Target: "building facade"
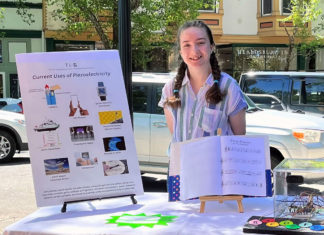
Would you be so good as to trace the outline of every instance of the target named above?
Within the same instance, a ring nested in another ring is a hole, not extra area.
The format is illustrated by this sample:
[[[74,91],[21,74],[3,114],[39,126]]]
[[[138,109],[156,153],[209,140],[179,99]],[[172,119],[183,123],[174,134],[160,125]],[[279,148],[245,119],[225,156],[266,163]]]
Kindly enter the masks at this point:
[[[0,97],[9,97],[16,98],[20,97],[20,93],[15,59],[15,55],[19,53],[34,52],[38,52],[45,51],[44,43],[44,39],[42,31],[43,22],[42,21],[42,0],[30,0],[26,2],[26,7],[30,10],[28,10],[32,15],[33,23],[29,24],[24,21],[22,17],[17,14],[17,6],[14,0],[9,1],[0,1],[0,8],[3,8],[3,17],[0,21],[0,93]]]
[[[285,57],[288,51],[287,45],[288,39],[284,25],[279,20],[287,17],[290,13],[288,7],[290,0],[233,0],[229,1],[219,0],[217,11],[202,12],[198,18],[205,21],[212,28],[217,48],[219,61],[223,70],[234,76],[237,80],[241,73],[251,70],[264,71],[284,71]],[[324,48],[319,50],[315,56],[310,60],[305,61],[305,59],[295,51],[289,70],[324,71]],[[324,1],[320,0],[320,7],[324,13]],[[312,22],[307,26],[310,28],[319,22]],[[288,31],[289,29],[292,25],[288,25]],[[320,33],[324,36],[324,32]]]
[[[290,13],[287,9],[290,0],[201,0],[207,3],[212,3],[214,7],[202,9],[198,18],[208,24],[212,30],[217,49],[218,57],[222,70],[238,79],[241,73],[251,70],[279,71],[283,70],[284,61],[287,50],[288,37],[282,24],[279,20],[284,18]],[[0,1],[0,8],[4,8],[3,14],[4,18],[0,20],[0,97],[20,97],[15,58],[15,54],[27,52],[54,51],[89,50],[103,49],[100,38],[90,32],[77,35],[72,35],[62,31],[63,23],[52,17],[52,13],[56,6],[50,6],[46,4],[46,0],[29,0],[25,3],[36,22],[29,24],[24,22],[22,17],[17,14],[17,6],[14,0]],[[177,55],[163,51],[158,47],[151,50],[153,60],[149,62],[144,71],[155,72],[166,72],[173,71],[177,66]],[[324,71],[324,48],[319,50],[314,57],[307,61],[296,53],[289,69],[296,70]],[[324,11],[324,0],[320,0],[320,8]],[[319,21],[309,23],[309,28],[319,23]],[[108,30],[107,35],[112,38],[113,32]],[[133,71],[143,71],[139,68],[133,67]],[[103,15],[103,21],[107,19]]]

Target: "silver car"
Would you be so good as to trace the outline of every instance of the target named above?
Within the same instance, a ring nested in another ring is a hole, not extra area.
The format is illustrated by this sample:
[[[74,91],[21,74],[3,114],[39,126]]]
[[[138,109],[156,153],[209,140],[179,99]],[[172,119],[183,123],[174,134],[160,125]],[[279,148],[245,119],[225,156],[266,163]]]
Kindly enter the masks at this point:
[[[23,114],[12,112],[0,110],[0,162],[10,161],[13,157],[17,150],[18,151],[28,150],[27,137],[26,132],[25,119]]]
[[[247,135],[268,135],[269,141],[271,160],[271,167],[273,168],[285,158],[324,158],[324,118],[307,115],[301,115],[294,113],[284,112],[273,110],[264,110],[256,106],[250,98],[246,97],[249,107],[246,112]],[[167,151],[171,138],[163,112],[163,109],[157,106],[160,99],[162,89],[165,83],[175,75],[173,74],[133,73],[133,106],[135,142],[142,172],[167,173],[168,163]]]

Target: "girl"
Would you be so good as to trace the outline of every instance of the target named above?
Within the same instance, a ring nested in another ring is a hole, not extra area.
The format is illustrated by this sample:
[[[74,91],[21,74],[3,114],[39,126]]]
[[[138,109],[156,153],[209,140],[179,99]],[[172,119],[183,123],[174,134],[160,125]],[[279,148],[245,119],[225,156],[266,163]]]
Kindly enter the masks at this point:
[[[222,135],[244,135],[246,131],[245,118],[245,109],[247,106],[242,93],[236,81],[229,75],[220,71],[217,59],[214,51],[215,45],[210,28],[206,24],[201,21],[196,20],[185,23],[178,31],[177,40],[177,44],[181,58],[181,62],[176,77],[164,86],[159,106],[163,107],[168,126],[172,136],[172,142],[178,142],[200,137],[204,136],[217,135],[217,129],[222,129]]]

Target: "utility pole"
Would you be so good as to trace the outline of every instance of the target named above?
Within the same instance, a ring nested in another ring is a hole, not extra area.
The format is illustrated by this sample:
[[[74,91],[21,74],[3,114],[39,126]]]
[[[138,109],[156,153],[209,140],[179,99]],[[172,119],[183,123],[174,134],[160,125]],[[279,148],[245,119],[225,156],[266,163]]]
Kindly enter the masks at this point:
[[[131,23],[130,10],[131,12],[130,5],[130,0],[118,0],[118,20],[119,18],[118,25],[118,46],[120,57],[123,74],[129,107],[130,114],[133,124],[133,117],[132,86],[132,66],[131,43]]]

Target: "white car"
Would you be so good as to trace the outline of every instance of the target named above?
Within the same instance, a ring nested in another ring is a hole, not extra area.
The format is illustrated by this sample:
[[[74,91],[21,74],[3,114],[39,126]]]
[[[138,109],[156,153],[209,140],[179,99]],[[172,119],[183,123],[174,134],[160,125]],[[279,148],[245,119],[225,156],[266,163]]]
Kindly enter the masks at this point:
[[[324,118],[307,115],[301,115],[294,113],[284,112],[273,110],[263,110],[259,108],[247,97],[246,98],[249,107],[246,113],[247,131],[247,135],[265,135],[269,136],[271,163],[272,168],[285,158],[324,158]],[[174,76],[173,74],[133,73],[132,79],[133,83],[133,106],[134,126],[135,142],[142,172],[167,173],[168,163],[167,151],[171,138],[162,109],[156,105],[159,102],[162,88],[166,82]]]
[[[11,160],[16,152],[19,151],[28,150],[27,137],[26,132],[25,119],[23,114],[12,112],[0,110],[0,162],[6,162]]]

